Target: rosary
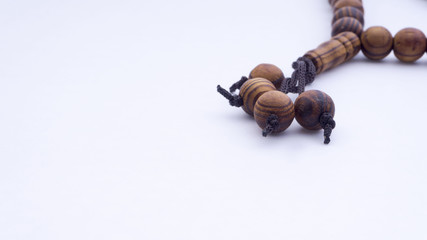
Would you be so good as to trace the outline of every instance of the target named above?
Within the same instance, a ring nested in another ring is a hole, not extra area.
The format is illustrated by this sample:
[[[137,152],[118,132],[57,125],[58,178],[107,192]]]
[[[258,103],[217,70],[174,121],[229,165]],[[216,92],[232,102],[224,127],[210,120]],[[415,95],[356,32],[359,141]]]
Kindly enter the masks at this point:
[[[317,75],[350,60],[362,50],[363,54],[370,60],[380,60],[386,57],[393,50],[394,54],[400,61],[408,63],[414,62],[423,56],[427,49],[427,39],[423,32],[414,28],[406,28],[399,31],[394,37],[386,28],[379,26],[371,27],[364,31],[364,10],[362,0],[328,0],[333,9],[332,31],[330,40],[319,45],[316,49],[309,51],[292,64],[293,71],[291,78],[285,78],[283,72],[276,65],[263,63],[255,67],[250,73],[248,77],[243,77],[231,86],[228,91],[218,84],[217,91],[228,100],[231,106],[242,107],[245,112],[253,117],[258,125],[262,130],[262,135],[265,137],[271,134],[283,132],[290,126],[294,119],[304,128],[310,130],[324,130],[324,143],[329,144],[331,134],[336,125],[334,120],[335,108],[332,98],[324,92],[317,90],[305,91],[305,86],[313,82]],[[287,93],[295,93],[299,95],[293,104]],[[234,93],[239,90],[238,94]]]

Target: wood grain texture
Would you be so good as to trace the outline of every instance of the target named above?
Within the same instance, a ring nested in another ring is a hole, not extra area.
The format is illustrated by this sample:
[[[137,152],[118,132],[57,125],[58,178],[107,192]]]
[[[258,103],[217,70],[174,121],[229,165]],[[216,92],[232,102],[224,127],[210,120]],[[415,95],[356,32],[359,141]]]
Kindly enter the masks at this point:
[[[280,86],[285,77],[281,69],[276,66],[272,64],[263,63],[258,65],[250,72],[249,76],[250,80],[252,78],[263,78],[269,80],[274,84],[276,88],[280,88]]]
[[[393,44],[394,54],[400,61],[405,62],[413,62],[417,60],[423,56],[426,50],[427,41],[425,36],[423,32],[415,28],[406,28],[401,30],[395,35]]]
[[[329,4],[332,6],[333,6],[339,1],[341,0],[328,0]],[[355,0],[361,3],[363,3],[363,1],[361,0]]]
[[[364,14],[364,10],[363,3],[357,0],[337,0],[333,6],[334,8],[334,12],[335,12],[341,8],[346,7],[354,7],[358,9]]]
[[[391,33],[385,28],[380,26],[374,26],[376,27],[371,27],[364,31],[361,36],[362,50],[363,54],[369,59],[374,60],[380,60],[384,58],[389,55],[393,48],[393,37]]]
[[[323,113],[328,112],[335,116],[335,106],[333,101],[331,97],[325,93],[317,90],[309,90],[299,95],[295,102],[295,117],[297,121],[300,125],[306,129],[313,130],[318,130],[322,129],[320,122],[320,118]]]
[[[332,39],[340,41],[345,47],[347,52],[346,60],[344,61],[347,61],[351,59],[357,55],[360,52],[361,48],[361,43],[359,37],[355,34],[351,32],[342,32],[333,37]]]
[[[247,113],[252,116],[254,115],[254,106],[259,97],[263,94],[269,91],[276,90],[276,89],[272,82],[266,79],[262,78],[252,78],[254,79],[250,79],[244,83],[240,89],[239,95],[243,100],[243,104],[242,109]]]
[[[362,25],[363,27],[364,23],[364,14],[358,9],[354,7],[348,6],[347,7],[343,7],[334,12],[334,15],[332,21],[332,25],[339,19],[340,19],[344,17],[352,17],[357,19]]]
[[[342,17],[335,22],[332,27],[332,36],[334,36],[342,32],[349,31],[354,33],[358,36],[360,36],[362,34],[363,30],[363,26],[356,18],[350,17]]]
[[[347,60],[355,56],[360,50],[360,41],[356,34],[350,32],[346,32],[334,37],[330,40],[321,44],[317,48],[306,53],[304,56],[312,60],[315,66],[316,66],[317,74],[319,74],[327,70],[335,67],[343,63]],[[354,44],[352,48],[348,45],[350,43]],[[347,40],[344,39],[347,38]]]
[[[262,95],[258,100],[255,105],[254,116],[257,123],[262,130],[267,126],[267,120],[269,116],[273,114],[279,117],[279,126],[272,133],[278,133],[283,131],[287,129],[291,124],[295,116],[294,107],[292,100],[284,93],[279,91],[269,91]]]

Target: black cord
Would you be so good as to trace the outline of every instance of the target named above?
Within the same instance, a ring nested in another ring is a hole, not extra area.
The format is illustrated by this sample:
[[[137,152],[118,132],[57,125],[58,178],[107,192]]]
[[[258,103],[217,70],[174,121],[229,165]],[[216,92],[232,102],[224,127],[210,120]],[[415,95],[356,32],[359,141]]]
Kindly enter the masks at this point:
[[[305,57],[301,57],[291,65],[295,72],[293,72],[291,78],[286,78],[282,83],[280,87],[280,91],[287,93],[296,93],[300,94],[305,91],[305,86],[313,82],[315,78],[316,74],[316,68],[313,62],[309,58]]]

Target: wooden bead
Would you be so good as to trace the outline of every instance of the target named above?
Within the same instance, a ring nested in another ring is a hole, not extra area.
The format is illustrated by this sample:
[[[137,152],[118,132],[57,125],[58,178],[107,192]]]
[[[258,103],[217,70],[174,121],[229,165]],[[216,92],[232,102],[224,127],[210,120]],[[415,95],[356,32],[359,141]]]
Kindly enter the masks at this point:
[[[269,91],[276,90],[275,86],[269,80],[262,78],[252,78],[254,79],[250,79],[244,83],[240,89],[239,95],[243,100],[243,105],[242,107],[245,112],[252,116],[253,116],[254,112],[254,106],[259,97],[265,93]]]
[[[341,1],[339,0],[328,0],[330,5],[333,6],[337,3],[335,2]],[[361,0],[355,0],[358,1],[361,3],[363,3],[363,1]]]
[[[346,60],[344,61],[348,61],[359,53],[361,49],[361,43],[359,37],[355,34],[351,32],[342,32],[333,37],[332,39],[340,41],[345,47],[347,53]]]
[[[360,41],[355,33],[348,32],[334,37],[330,40],[321,44],[317,48],[306,53],[304,56],[308,58],[313,61],[314,65],[316,66],[317,74],[321,73],[325,71],[341,64],[355,55],[359,52],[360,48]],[[353,45],[353,49],[347,45],[350,43],[354,44]],[[344,37],[349,40],[344,40]]]
[[[335,22],[332,27],[332,36],[334,36],[342,32],[349,31],[354,33],[358,36],[360,36],[363,31],[363,26],[356,18],[350,17],[342,17]]]
[[[335,113],[335,108],[334,103],[330,96],[323,92],[316,90],[309,90],[299,95],[295,102],[295,117],[298,123],[303,127],[310,130],[318,130],[322,129],[320,118],[323,113],[330,113],[333,117]]]
[[[361,39],[362,45],[362,51],[364,55],[368,58],[372,60],[380,60],[386,57],[392,51],[393,45],[393,37],[391,33],[384,27],[377,26],[375,27],[371,27],[366,30],[362,33]]]
[[[273,133],[278,133],[283,131],[287,129],[291,124],[295,116],[294,107],[292,100],[284,93],[276,90],[277,91],[270,91],[263,94],[258,100],[255,105],[254,116],[256,121],[260,128],[265,129],[267,126],[267,121],[270,115],[275,115],[278,117],[279,124],[273,131]]]
[[[285,78],[283,73],[280,68],[272,64],[268,64],[264,63],[257,66],[250,72],[249,76],[250,80],[252,78],[263,78],[269,80],[274,84],[276,88],[279,88],[281,84],[284,79]]]
[[[338,0],[340,1],[336,1],[334,5],[334,12],[341,8],[346,7],[354,7],[358,9],[363,13],[364,13],[363,3],[357,0]]]
[[[345,47],[340,41],[336,40],[331,40],[320,45],[317,49],[309,51],[305,56],[312,60],[316,68],[318,74],[334,67],[344,62],[346,58],[347,52]]]
[[[343,18],[344,17],[352,17],[357,19],[362,25],[363,27],[364,23],[364,14],[358,9],[354,7],[349,6],[347,7],[343,7],[334,12],[333,20],[332,21],[332,25],[339,19]]]
[[[395,35],[394,40],[393,47],[395,56],[401,61],[406,62],[413,62],[417,60],[422,57],[426,50],[427,41],[425,36],[423,32],[417,29],[413,28],[405,28],[400,31]]]

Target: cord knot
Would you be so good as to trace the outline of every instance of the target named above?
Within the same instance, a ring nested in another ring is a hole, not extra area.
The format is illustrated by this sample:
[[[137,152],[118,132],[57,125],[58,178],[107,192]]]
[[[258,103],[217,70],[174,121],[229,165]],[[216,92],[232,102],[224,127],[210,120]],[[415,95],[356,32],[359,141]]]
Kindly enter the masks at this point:
[[[273,114],[271,114],[267,119],[266,123],[267,123],[266,127],[264,128],[262,133],[264,137],[266,137],[270,134],[276,130],[279,125],[279,119],[277,115]]]
[[[217,87],[217,91],[228,100],[229,100],[230,105],[235,107],[239,107],[243,106],[243,99],[238,95],[233,94],[229,92],[223,88],[219,85]]]
[[[296,61],[292,63],[292,67],[294,70],[291,77],[284,80],[279,90],[285,93],[296,93],[300,94],[305,91],[305,86],[313,82],[315,78],[316,74],[316,68],[313,62],[309,58],[305,57],[300,57]]]
[[[325,144],[329,144],[330,142],[330,137],[333,129],[335,128],[336,124],[331,113],[330,112],[326,112],[321,115],[319,120],[321,125],[324,130],[324,138],[325,138],[324,142]]]

